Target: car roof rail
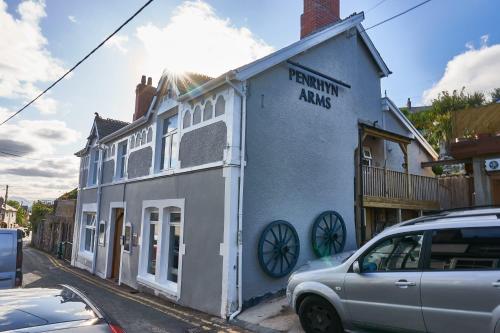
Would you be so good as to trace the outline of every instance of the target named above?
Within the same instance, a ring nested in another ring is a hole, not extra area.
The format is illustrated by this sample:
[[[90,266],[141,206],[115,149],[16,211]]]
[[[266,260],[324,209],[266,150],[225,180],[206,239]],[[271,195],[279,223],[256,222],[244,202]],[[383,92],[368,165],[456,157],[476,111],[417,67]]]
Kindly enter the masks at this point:
[[[487,209],[491,208],[493,209],[495,208],[500,209],[500,205],[480,205],[476,206],[466,206],[453,208],[445,209],[438,211],[438,213],[451,212],[463,211],[470,210],[474,210]]]
[[[497,219],[500,220],[500,213],[494,212],[471,213],[465,214],[455,215],[450,212],[446,214],[444,213],[440,213],[433,215],[425,216],[414,219],[401,223],[400,226],[408,226],[423,223],[431,222],[439,220],[450,219],[462,218],[467,217],[475,217],[492,216],[496,216]]]

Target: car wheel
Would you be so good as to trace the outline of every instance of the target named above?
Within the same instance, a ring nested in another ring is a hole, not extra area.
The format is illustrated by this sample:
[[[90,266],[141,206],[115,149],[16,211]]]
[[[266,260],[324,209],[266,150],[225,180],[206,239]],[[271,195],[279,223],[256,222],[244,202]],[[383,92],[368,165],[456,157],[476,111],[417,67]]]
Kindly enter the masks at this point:
[[[344,332],[340,319],[332,305],[324,299],[318,296],[308,296],[302,301],[298,312],[301,324],[306,333],[340,333]]]

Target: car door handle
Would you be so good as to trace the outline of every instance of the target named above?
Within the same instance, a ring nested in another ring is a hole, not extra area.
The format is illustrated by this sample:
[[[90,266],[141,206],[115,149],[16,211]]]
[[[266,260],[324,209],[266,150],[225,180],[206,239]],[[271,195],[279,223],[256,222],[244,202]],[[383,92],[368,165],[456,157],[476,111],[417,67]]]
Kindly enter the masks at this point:
[[[493,281],[492,286],[498,288],[500,288],[500,280],[496,282],[494,282]]]
[[[398,280],[400,281],[396,281],[395,284],[397,287],[404,288],[416,286],[416,282],[409,281],[405,280]]]

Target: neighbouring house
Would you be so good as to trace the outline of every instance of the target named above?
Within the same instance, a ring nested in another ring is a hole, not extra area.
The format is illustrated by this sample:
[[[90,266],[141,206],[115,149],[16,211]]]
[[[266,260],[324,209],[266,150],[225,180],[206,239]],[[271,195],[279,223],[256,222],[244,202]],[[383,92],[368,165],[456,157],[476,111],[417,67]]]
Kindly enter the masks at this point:
[[[17,228],[18,226],[16,222],[17,209],[5,203],[4,202],[3,198],[0,198],[0,227],[3,228]]]
[[[467,206],[500,205],[500,104],[494,103],[488,105],[474,108],[470,108],[454,112],[452,118],[452,141],[449,145],[449,154],[452,158],[430,162],[425,162],[421,165],[425,167],[439,165],[445,166],[456,165],[462,165],[463,175],[450,177],[458,184],[450,188],[454,189],[456,199],[451,200],[450,207],[463,206],[463,198],[467,198]]]
[[[42,220],[37,223],[37,228],[33,231],[32,240],[32,245],[37,248],[56,254],[61,251],[63,251],[62,255],[69,260],[71,255],[75,218],[76,200],[58,200],[60,199],[54,201],[54,208],[53,213],[48,215]]]
[[[317,1],[305,0],[300,40],[267,56],[215,78],[190,73],[180,76],[164,72],[156,88],[144,75],[137,87],[135,109],[131,124],[95,115],[86,146],[75,154],[81,159],[72,264],[102,277],[225,318],[252,304],[263,296],[283,289],[292,270],[314,258],[357,247],[383,228],[410,216],[438,208],[437,181],[430,168],[421,168],[421,162],[436,160],[437,154],[389,98],[381,98],[381,79],[391,73],[362,26],[363,13],[339,20],[339,1],[323,0],[321,8],[315,5]],[[327,246],[318,241],[326,236],[329,240]]]

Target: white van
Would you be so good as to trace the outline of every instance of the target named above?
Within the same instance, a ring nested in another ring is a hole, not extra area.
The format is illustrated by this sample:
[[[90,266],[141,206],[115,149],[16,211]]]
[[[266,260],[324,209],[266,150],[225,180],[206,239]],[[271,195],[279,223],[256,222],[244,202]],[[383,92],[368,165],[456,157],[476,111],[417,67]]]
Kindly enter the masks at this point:
[[[22,252],[22,231],[17,229],[0,229],[0,289],[4,289],[17,287],[21,287],[22,283],[22,261],[23,257]]]

